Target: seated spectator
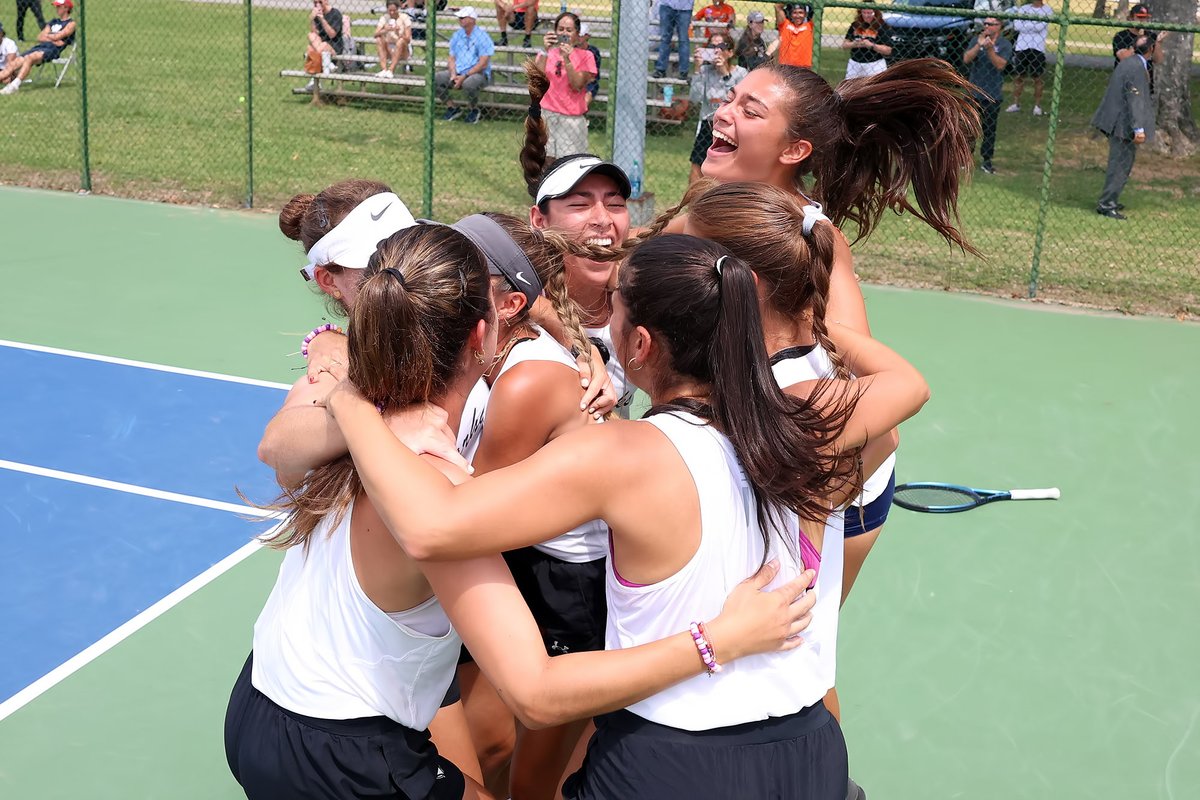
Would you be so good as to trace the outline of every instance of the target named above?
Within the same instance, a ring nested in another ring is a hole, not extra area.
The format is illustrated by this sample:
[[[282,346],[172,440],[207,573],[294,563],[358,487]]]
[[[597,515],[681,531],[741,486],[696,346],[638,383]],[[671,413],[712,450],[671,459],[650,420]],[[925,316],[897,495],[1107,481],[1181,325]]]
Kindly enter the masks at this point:
[[[779,63],[811,69],[813,48],[813,26],[810,20],[807,7],[801,4],[790,5],[786,12],[784,4],[776,3],[775,7],[776,23],[780,38],[778,57]]]
[[[718,33],[724,33],[732,35],[732,30],[736,24],[736,10],[725,0],[714,0],[711,4],[703,8],[695,14],[694,19],[701,22],[712,23],[726,23],[721,27],[705,27],[703,33],[703,37],[710,38]]]
[[[411,18],[400,11],[400,0],[388,0],[385,14],[380,19],[374,34],[380,61],[379,77],[393,78],[397,66],[401,60],[408,61],[412,37],[412,27]]]
[[[752,70],[769,59],[778,48],[779,36],[777,31],[765,29],[765,17],[761,11],[751,11],[747,17],[747,25],[746,29],[738,40],[735,50],[739,65],[748,70]]]
[[[322,73],[327,74],[334,72],[333,56],[342,54],[343,24],[342,12],[332,6],[329,0],[313,0],[313,7],[310,16],[310,31],[308,35],[309,45],[306,54],[306,71],[316,72],[312,67],[319,61]]]
[[[547,51],[537,56],[536,63],[546,74],[549,81],[549,88],[540,103],[548,134],[546,157],[551,161],[562,156],[589,152],[587,111],[588,107],[587,85],[598,77],[598,70],[592,53],[581,43],[578,34],[580,21],[573,12],[563,12],[555,20],[555,32],[546,34],[543,41]]]
[[[448,106],[442,119],[450,121],[461,115],[461,109],[448,99],[450,89],[462,90],[466,94],[469,109],[464,121],[470,124],[479,123],[481,113],[477,107],[480,89],[490,81],[491,75],[490,59],[496,48],[487,33],[477,27],[477,10],[467,5],[455,12],[461,27],[451,37],[449,46],[448,69],[436,72],[435,82],[438,98]]]
[[[10,38],[8,38],[2,22],[0,22],[0,73],[3,73],[7,66],[18,58],[18,50],[15,41]]]
[[[591,52],[594,58],[596,69],[596,78],[588,84],[586,88],[589,104],[599,92],[599,72],[601,61],[601,55],[598,48],[590,44],[590,35],[589,24],[581,21],[579,35],[581,46]]]
[[[710,36],[704,48],[698,50],[695,59],[696,70],[690,88],[690,101],[700,104],[700,119],[690,158],[691,165],[689,184],[701,178],[701,166],[713,141],[713,125],[714,115],[729,93],[748,73],[747,69],[735,63],[735,54],[730,36],[723,31]]]
[[[850,51],[846,72],[846,79],[870,76],[886,70],[886,58],[892,54],[892,41],[889,27],[874,9],[859,9],[846,34],[841,46]]]
[[[15,57],[9,56],[4,67],[0,72],[0,83],[6,83],[0,94],[10,95],[16,92],[34,66],[57,59],[65,48],[74,43],[76,31],[76,23],[69,17],[74,8],[72,0],[54,0],[53,7],[58,19],[50,21],[38,35],[38,42],[34,47]]]
[[[537,23],[538,0],[495,0],[496,15],[500,34],[500,46],[508,46],[507,27],[510,22],[515,28],[524,30],[523,47],[530,49],[532,32]]]

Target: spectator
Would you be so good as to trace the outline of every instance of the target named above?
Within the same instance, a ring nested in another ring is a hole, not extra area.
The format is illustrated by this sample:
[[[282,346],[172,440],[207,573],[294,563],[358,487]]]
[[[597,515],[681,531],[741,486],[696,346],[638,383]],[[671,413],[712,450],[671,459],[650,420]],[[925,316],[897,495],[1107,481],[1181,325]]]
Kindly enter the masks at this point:
[[[1156,34],[1152,34],[1140,27],[1136,27],[1119,31],[1113,36],[1112,45],[1114,60],[1114,68],[1123,60],[1135,54],[1135,41],[1140,35],[1156,35],[1159,42],[1166,35],[1167,31],[1161,31]],[[1150,22],[1153,14],[1145,4],[1136,4],[1130,10],[1128,18],[1132,22]],[[1164,55],[1162,48],[1155,48],[1153,57],[1147,60],[1150,93],[1154,92],[1154,65],[1162,62]]]
[[[515,28],[524,30],[523,47],[528,48],[532,46],[531,40],[532,32],[537,23],[538,0],[495,0],[496,15],[500,34],[500,46],[508,46],[507,26],[511,22]]]
[[[24,23],[27,12],[32,12],[37,22],[39,32],[46,27],[46,21],[43,12],[41,0],[17,0],[16,5],[16,27],[17,39],[21,41],[25,41],[24,30]]]
[[[674,35],[678,41],[678,73],[680,79],[687,80],[690,52],[689,29],[692,16],[693,0],[660,0],[659,9],[659,32],[660,38],[659,51],[655,69],[653,74],[655,78],[665,78],[668,69],[671,49],[671,40]]]
[[[1119,198],[1132,170],[1138,145],[1153,138],[1155,117],[1149,81],[1150,71],[1159,37],[1149,33],[1135,38],[1133,43],[1134,55],[1121,60],[1111,76],[1101,105],[1093,117],[1092,124],[1109,138],[1109,155],[1104,185],[1097,206],[1097,213],[1108,218],[1122,220],[1127,218],[1121,213],[1124,207]]]
[[[540,103],[548,134],[546,156],[551,161],[563,156],[588,152],[588,122],[586,116],[588,105],[587,85],[598,76],[598,70],[592,53],[581,44],[578,36],[579,18],[572,12],[563,12],[555,20],[555,32],[544,35],[545,51],[537,56],[536,63],[547,75],[550,85]]]
[[[442,119],[449,121],[458,117],[462,110],[449,100],[449,92],[451,88],[464,91],[469,105],[469,109],[464,121],[474,125],[480,121],[480,112],[477,106],[480,89],[491,80],[490,58],[494,54],[495,46],[487,33],[477,27],[477,10],[467,5],[455,12],[461,27],[451,36],[447,70],[438,71],[434,77],[438,96],[448,107]]]
[[[709,23],[726,23],[721,27],[705,27],[703,34],[708,39],[718,33],[726,33],[732,35],[733,29],[736,25],[736,10],[725,0],[714,0],[711,4],[703,8],[695,14],[694,19],[698,21]]]
[[[845,36],[842,47],[850,51],[845,77],[848,79],[871,76],[885,70],[887,65],[885,59],[892,54],[892,41],[890,29],[874,9],[859,9]]]
[[[8,82],[0,92],[4,95],[10,95],[16,92],[33,67],[39,64],[52,61],[60,56],[63,50],[74,42],[76,31],[76,23],[69,17],[74,8],[72,0],[53,0],[53,7],[58,18],[48,23],[39,34],[36,45],[18,56],[6,58],[6,64],[0,72],[0,83]]]
[[[1018,112],[1024,87],[1024,80],[1026,76],[1032,77],[1034,98],[1033,116],[1041,116],[1043,112],[1040,105],[1043,94],[1043,76],[1045,69],[1045,44],[1048,31],[1048,22],[1018,19],[1013,21],[1013,28],[1018,33],[1012,64],[1012,71],[1015,75],[1013,90],[1013,102],[1005,111],[1009,113]],[[1034,0],[1015,9],[1017,13],[1047,17],[1053,16],[1053,10],[1044,4],[1044,0]]]
[[[18,58],[18,49],[14,40],[8,38],[2,22],[0,22],[0,73],[4,72],[7,66]]]
[[[709,38],[705,47],[696,53],[696,71],[691,84],[690,98],[691,102],[700,104],[700,119],[690,158],[691,165],[689,179],[689,184],[701,178],[701,166],[713,141],[713,117],[730,92],[749,72],[746,68],[735,64],[735,55],[731,37],[726,32],[716,32]]]
[[[735,51],[740,66],[746,69],[751,70],[768,60],[778,47],[778,32],[773,30],[765,30],[765,17],[761,11],[751,11],[747,16],[747,25],[746,29],[738,40]]]
[[[333,56],[342,54],[343,22],[342,12],[332,6],[329,0],[313,0],[313,5],[310,15],[310,31],[308,35],[309,44],[306,54],[306,64],[314,64],[318,59],[321,64],[321,73],[326,74],[332,73],[336,68],[333,62]]]
[[[975,88],[974,95],[979,104],[982,129],[981,160],[981,170],[988,174],[996,174],[992,161],[994,152],[1003,83],[1003,71],[1012,57],[1012,44],[1001,35],[1002,25],[996,17],[986,17],[982,31],[975,37],[963,55],[963,62],[970,66],[969,79]]]
[[[399,0],[388,0],[385,13],[380,19],[374,34],[380,61],[380,77],[392,78],[400,60],[408,61],[412,38],[412,20],[407,14],[401,13]]]
[[[580,25],[579,36],[582,46],[590,52],[591,52],[594,58],[596,69],[596,77],[593,81],[589,83],[586,89],[588,96],[589,105],[598,93],[599,89],[599,73],[601,62],[601,55],[599,49],[590,43],[590,35],[589,24],[582,21]]]
[[[780,63],[810,69],[812,65],[813,39],[813,25],[809,19],[807,7],[801,4],[790,5],[785,12],[785,5],[777,3],[775,7],[776,23],[780,39],[778,50],[778,59]]]

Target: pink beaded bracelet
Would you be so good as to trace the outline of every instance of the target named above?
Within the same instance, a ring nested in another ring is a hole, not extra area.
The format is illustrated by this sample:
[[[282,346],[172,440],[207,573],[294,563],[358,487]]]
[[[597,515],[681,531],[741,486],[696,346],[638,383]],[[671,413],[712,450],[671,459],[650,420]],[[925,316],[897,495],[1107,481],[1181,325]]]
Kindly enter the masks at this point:
[[[707,672],[710,676],[714,673],[722,671],[722,666],[717,661],[713,650],[707,639],[701,629],[702,623],[694,622],[690,624],[690,631],[693,639]]]
[[[315,328],[304,337],[300,352],[303,357],[307,358],[310,343],[320,334],[329,331],[343,333],[345,332],[338,326],[330,323],[327,323]]]

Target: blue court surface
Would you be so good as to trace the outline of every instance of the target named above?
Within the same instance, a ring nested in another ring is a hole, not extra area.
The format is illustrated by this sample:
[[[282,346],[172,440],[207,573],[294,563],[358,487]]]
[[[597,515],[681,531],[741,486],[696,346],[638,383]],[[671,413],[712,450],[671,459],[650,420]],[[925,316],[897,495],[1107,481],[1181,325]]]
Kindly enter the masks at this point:
[[[243,504],[236,490],[258,503],[270,502],[278,491],[270,470],[254,460],[255,446],[267,421],[283,400],[283,386],[0,342],[0,370],[23,386],[0,397],[0,411],[7,424],[0,428],[0,532],[6,556],[0,565],[0,695],[0,718],[14,710],[14,696],[246,545],[269,526],[263,512]]]

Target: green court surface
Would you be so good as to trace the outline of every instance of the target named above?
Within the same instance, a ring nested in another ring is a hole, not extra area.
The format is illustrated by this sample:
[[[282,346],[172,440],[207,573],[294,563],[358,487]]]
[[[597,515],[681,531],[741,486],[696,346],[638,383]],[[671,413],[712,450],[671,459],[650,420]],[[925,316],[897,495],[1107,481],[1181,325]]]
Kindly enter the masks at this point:
[[[1070,313],[968,296],[867,288],[873,330],[924,370],[934,394],[923,413],[903,428],[898,480],[939,480],[995,488],[1059,486],[1062,501],[994,504],[965,514],[940,517],[895,510],[843,616],[838,679],[853,774],[873,798],[1190,798],[1200,784],[1200,688],[1197,678],[1200,595],[1200,427],[1195,418],[1200,387],[1200,327],[1165,320]],[[279,234],[270,216],[9,189],[0,191],[6,307],[0,319],[0,338],[276,381],[294,381],[298,338],[324,315],[297,275],[303,254]],[[228,691],[249,649],[252,624],[272,584],[277,557],[263,553],[244,561],[0,723],[0,798],[235,798],[241,796],[223,761],[222,723]]]

